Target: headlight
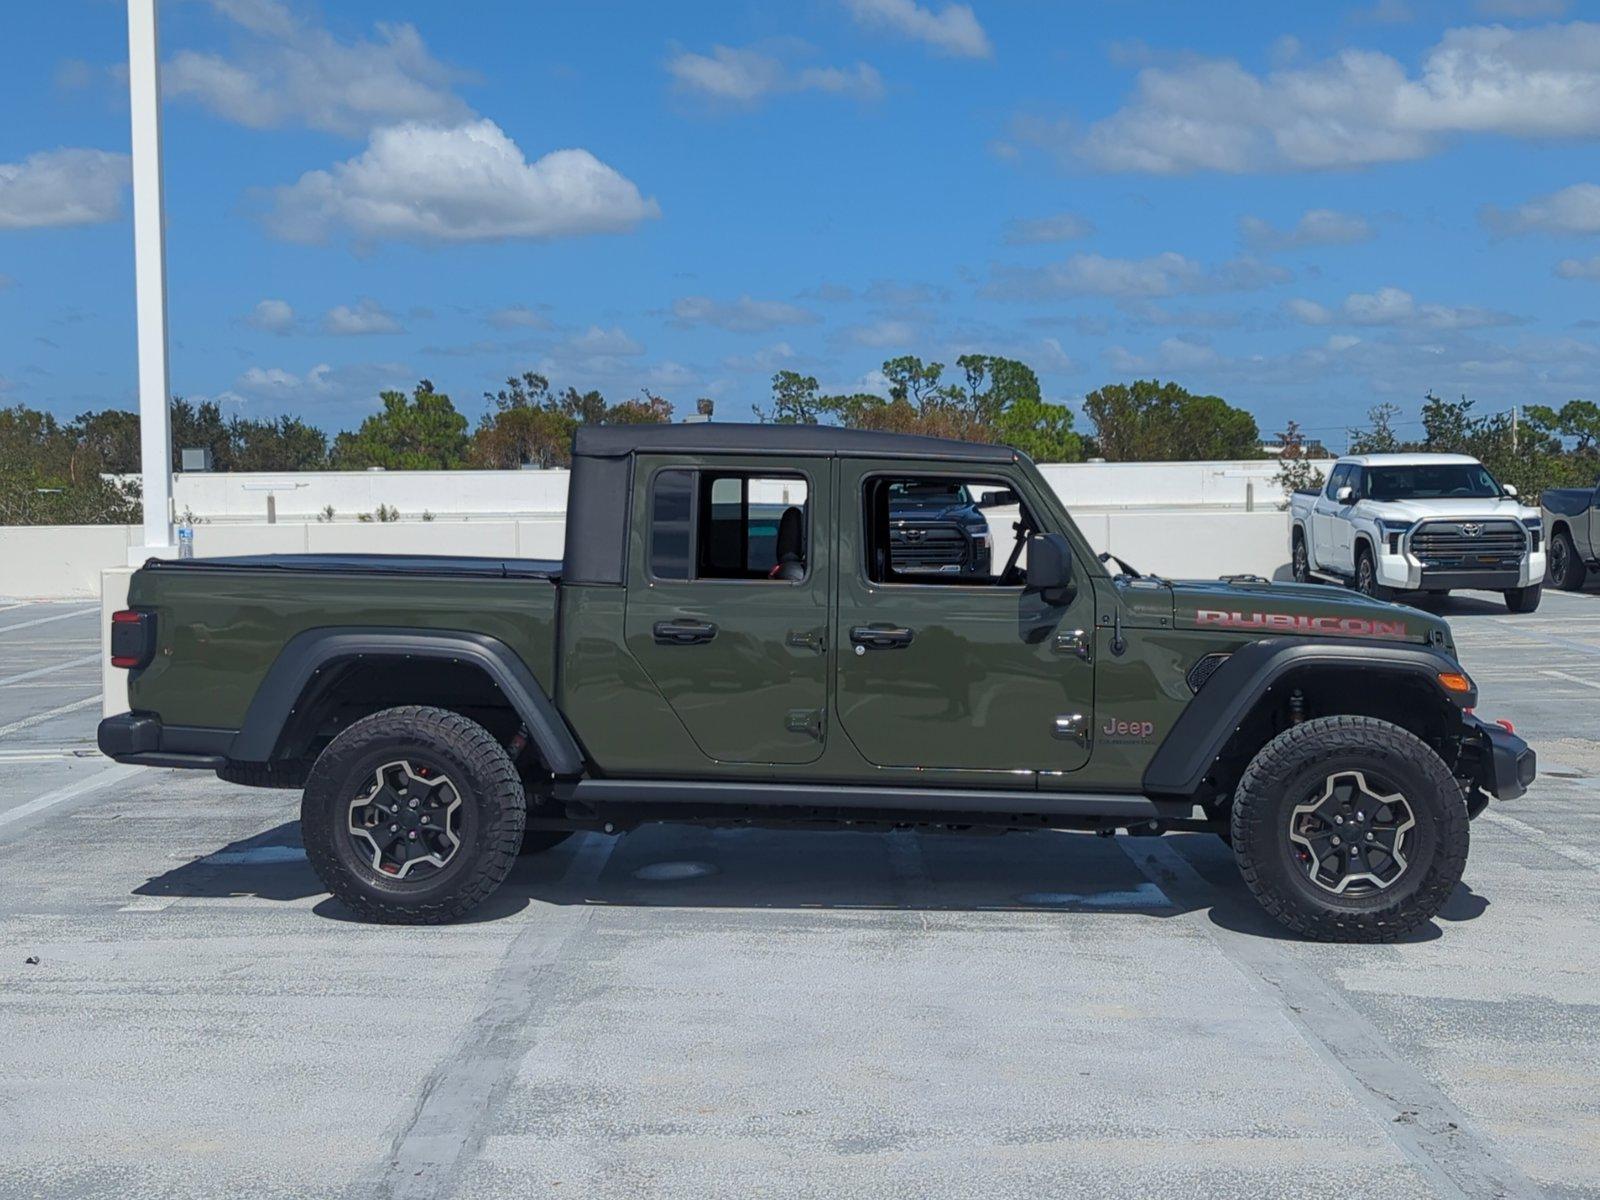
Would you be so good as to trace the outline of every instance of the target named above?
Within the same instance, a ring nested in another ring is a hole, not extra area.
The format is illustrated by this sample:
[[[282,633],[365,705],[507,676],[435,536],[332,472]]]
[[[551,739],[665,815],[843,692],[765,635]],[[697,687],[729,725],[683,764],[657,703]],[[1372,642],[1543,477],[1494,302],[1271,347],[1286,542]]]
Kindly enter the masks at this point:
[[[1380,519],[1379,523],[1386,534],[1404,533],[1414,525],[1416,521],[1404,520]]]
[[[971,532],[971,537],[974,543],[979,545],[986,546],[989,544],[991,534],[989,529],[986,527],[980,530],[975,530]]]
[[[1535,517],[1523,518],[1523,523],[1527,529],[1535,532],[1542,530],[1542,516]]]

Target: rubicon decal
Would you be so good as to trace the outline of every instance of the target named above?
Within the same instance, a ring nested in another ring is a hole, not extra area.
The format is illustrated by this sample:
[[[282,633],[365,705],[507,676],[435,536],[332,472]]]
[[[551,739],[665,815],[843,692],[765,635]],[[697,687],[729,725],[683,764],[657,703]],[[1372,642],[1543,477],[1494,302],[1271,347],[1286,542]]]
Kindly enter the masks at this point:
[[[1223,611],[1198,609],[1195,618],[1198,625],[1287,633],[1405,640],[1408,635],[1404,621],[1388,621],[1356,617],[1257,612]]]

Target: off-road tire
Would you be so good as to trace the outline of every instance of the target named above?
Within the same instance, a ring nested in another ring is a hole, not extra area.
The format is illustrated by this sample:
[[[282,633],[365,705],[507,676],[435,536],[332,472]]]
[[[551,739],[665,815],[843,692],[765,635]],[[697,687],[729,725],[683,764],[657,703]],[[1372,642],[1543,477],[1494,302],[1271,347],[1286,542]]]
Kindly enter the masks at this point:
[[[280,762],[264,763],[230,761],[216,769],[216,776],[223,781],[249,787],[296,790],[304,788],[309,775],[311,764],[302,760],[292,760]]]
[[[1356,550],[1354,584],[1355,589],[1372,599],[1382,601],[1391,601],[1396,594],[1394,590],[1378,583],[1375,562],[1372,551],[1363,544]]]
[[[1549,583],[1561,590],[1576,591],[1584,587],[1587,577],[1587,568],[1579,554],[1569,532],[1563,529],[1557,532],[1551,542],[1547,570]]]
[[[1304,531],[1296,527],[1293,533],[1291,547],[1291,568],[1294,581],[1298,583],[1313,583],[1309,567],[1309,548]]]
[[[572,836],[574,831],[568,830],[526,829],[523,835],[519,853],[526,855],[541,853],[557,846]]]
[[[490,896],[510,872],[522,843],[526,816],[524,784],[506,751],[485,728],[457,713],[434,707],[404,706],[375,713],[350,725],[325,748],[312,769],[302,801],[302,834],[309,862],[330,892],[363,919],[390,924],[439,924],[462,917]],[[387,760],[420,760],[447,774],[462,801],[460,843],[445,866],[419,880],[388,879],[363,860],[348,831],[349,807],[366,780]]]
[[[1399,726],[1365,716],[1332,716],[1305,721],[1278,735],[1258,752],[1245,771],[1235,792],[1231,821],[1233,849],[1245,883],[1268,914],[1297,935],[1320,941],[1383,942],[1398,939],[1436,915],[1462,878],[1469,847],[1469,820],[1462,793],[1449,768],[1427,744]],[[1400,789],[1415,819],[1405,870],[1387,889],[1363,896],[1338,896],[1317,886],[1296,858],[1288,834],[1292,809],[1341,768],[1383,777]]]
[[[1535,584],[1527,587],[1507,590],[1503,593],[1506,606],[1510,613],[1530,613],[1536,611],[1539,606],[1542,595],[1542,585]]]

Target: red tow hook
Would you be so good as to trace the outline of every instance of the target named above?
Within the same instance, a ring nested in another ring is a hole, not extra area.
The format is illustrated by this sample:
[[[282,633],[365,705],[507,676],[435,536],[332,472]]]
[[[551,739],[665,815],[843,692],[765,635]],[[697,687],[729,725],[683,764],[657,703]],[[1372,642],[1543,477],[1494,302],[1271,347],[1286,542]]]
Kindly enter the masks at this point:
[[[1511,734],[1515,734],[1515,729],[1511,721],[1504,719],[1497,719],[1493,722],[1501,727],[1507,732]]]

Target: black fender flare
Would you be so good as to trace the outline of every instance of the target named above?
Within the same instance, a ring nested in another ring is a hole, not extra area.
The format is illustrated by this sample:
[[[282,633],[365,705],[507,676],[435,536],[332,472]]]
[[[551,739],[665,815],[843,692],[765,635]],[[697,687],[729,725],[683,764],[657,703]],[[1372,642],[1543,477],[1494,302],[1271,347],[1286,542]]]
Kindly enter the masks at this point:
[[[1182,712],[1146,767],[1142,784],[1145,794],[1154,797],[1185,797],[1197,794],[1205,775],[1252,709],[1273,686],[1292,672],[1310,667],[1356,668],[1374,677],[1399,675],[1423,678],[1445,700],[1464,710],[1476,705],[1476,687],[1465,693],[1446,693],[1436,680],[1439,673],[1461,673],[1461,666],[1441,651],[1418,645],[1388,645],[1344,639],[1273,638],[1256,641],[1239,648],[1208,678],[1197,695]]]
[[[316,674],[330,666],[360,657],[421,658],[468,663],[481,669],[500,689],[521,718],[548,769],[558,777],[577,777],[585,772],[584,756],[562,716],[521,657],[501,640],[484,634],[461,631],[418,631],[414,629],[374,627],[327,627],[303,631],[288,641],[261,682],[247,710],[242,728],[234,735],[227,757],[233,761],[268,762],[295,706]]]

